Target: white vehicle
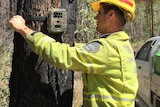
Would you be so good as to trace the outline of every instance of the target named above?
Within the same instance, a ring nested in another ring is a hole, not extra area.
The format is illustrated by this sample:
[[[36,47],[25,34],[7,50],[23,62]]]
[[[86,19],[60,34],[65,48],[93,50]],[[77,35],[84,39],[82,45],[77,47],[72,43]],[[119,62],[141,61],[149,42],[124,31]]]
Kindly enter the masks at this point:
[[[137,53],[135,59],[136,57],[137,71],[138,79],[139,83],[138,96],[137,94],[136,105],[138,107],[160,107],[160,36],[156,36],[158,37],[153,37],[146,41],[144,44]]]

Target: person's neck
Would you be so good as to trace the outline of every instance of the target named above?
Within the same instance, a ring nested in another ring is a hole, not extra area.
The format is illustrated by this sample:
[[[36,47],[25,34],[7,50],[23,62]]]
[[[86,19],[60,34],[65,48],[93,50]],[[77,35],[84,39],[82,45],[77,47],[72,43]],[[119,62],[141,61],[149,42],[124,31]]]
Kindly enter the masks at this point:
[[[110,34],[116,32],[122,31],[122,29],[117,30],[119,29],[115,30],[108,31],[102,34]]]
[[[110,24],[109,28],[107,28],[105,33],[112,33],[116,32],[121,31],[123,30],[123,26],[117,25],[116,26],[113,22],[113,24]]]

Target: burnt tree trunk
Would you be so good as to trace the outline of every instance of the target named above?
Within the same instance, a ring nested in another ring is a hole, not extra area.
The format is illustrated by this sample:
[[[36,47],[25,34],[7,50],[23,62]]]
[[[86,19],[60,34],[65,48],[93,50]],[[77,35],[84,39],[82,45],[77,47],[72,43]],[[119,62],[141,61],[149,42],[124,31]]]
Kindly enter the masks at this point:
[[[13,41],[14,43],[14,49],[12,65],[12,69],[9,86],[10,90],[10,98],[9,107],[72,107],[73,89],[73,71],[66,71],[55,67],[50,65],[37,55],[31,51],[30,46],[29,48],[25,41],[20,34],[15,32]],[[47,34],[54,38],[58,41],[60,42],[64,42],[69,43],[72,47],[73,45],[74,33],[76,26],[76,20],[75,16],[76,10],[76,0],[21,0],[17,0],[17,14],[22,15],[26,20],[26,24],[31,28],[38,31],[42,31],[42,32]],[[46,25],[46,20],[44,21],[33,20],[33,16],[45,16],[46,18],[48,10],[51,6],[55,8],[63,8],[67,10],[67,19],[68,21],[67,26],[67,30],[63,36],[59,35],[52,35],[47,32]],[[11,3],[15,2],[15,0],[11,0]]]

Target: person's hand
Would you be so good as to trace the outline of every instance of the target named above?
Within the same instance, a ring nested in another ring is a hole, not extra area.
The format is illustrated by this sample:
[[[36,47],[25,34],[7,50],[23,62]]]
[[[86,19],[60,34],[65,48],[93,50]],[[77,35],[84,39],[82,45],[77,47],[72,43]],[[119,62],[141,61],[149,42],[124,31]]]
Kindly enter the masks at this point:
[[[15,31],[19,33],[25,38],[28,33],[35,32],[33,30],[26,26],[25,21],[23,17],[19,15],[15,15],[17,16],[13,16],[10,20],[9,22],[11,26]]]
[[[19,15],[15,15],[17,16],[13,16],[10,20],[9,22],[12,28],[17,32],[21,33],[24,29],[29,28],[25,25],[25,21],[23,17]]]

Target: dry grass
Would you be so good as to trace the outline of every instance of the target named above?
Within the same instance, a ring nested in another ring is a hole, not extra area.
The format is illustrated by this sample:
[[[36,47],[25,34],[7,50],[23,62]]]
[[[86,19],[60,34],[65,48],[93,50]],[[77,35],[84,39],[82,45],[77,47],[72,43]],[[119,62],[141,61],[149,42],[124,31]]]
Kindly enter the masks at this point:
[[[135,42],[131,44],[133,49],[134,49],[135,52],[137,52],[142,45],[146,40],[145,38],[145,40],[135,41]]]

